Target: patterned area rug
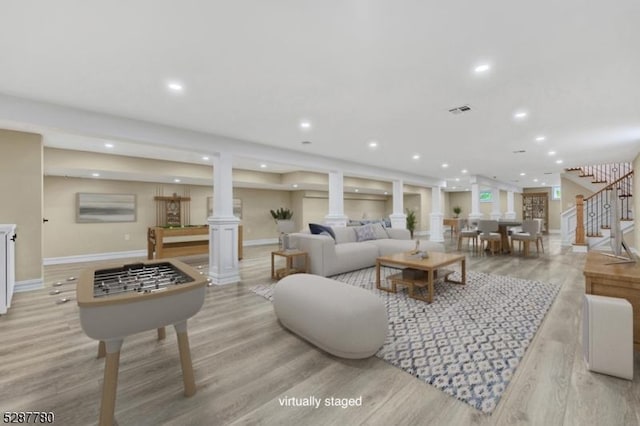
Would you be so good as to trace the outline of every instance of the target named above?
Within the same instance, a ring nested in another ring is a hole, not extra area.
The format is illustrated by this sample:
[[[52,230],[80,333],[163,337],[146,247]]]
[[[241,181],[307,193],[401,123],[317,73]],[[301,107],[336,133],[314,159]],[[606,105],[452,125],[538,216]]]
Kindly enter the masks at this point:
[[[476,272],[467,272],[466,286],[440,281],[435,284],[435,298],[432,304],[409,298],[404,287],[398,287],[398,293],[388,293],[375,289],[375,268],[369,268],[331,277],[337,280],[372,291],[384,299],[388,311],[389,333],[383,347],[378,352],[376,356],[451,395],[485,413],[492,413],[503,394],[527,348],[559,290],[560,285]],[[272,301],[273,284],[254,287],[252,291]],[[384,267],[381,275],[386,276],[398,271]],[[459,280],[459,270],[450,278]]]

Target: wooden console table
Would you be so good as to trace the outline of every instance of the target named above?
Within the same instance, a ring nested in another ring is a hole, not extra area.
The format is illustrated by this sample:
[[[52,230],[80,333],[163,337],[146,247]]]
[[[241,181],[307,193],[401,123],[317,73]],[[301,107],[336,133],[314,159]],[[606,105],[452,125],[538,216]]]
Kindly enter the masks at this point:
[[[604,255],[595,251],[590,251],[587,255],[586,263],[584,268],[585,284],[585,293],[590,294],[612,297],[623,298],[627,300],[631,303],[633,310],[633,336],[634,350],[640,353],[640,264],[636,263],[619,263],[615,264],[616,259]]]
[[[206,225],[202,226],[195,226],[174,228],[154,227],[148,228],[148,259],[154,259],[154,251],[156,259],[193,255],[200,254],[205,254],[209,252],[209,227]],[[238,225],[238,259],[241,260],[243,256],[243,232],[242,225]]]

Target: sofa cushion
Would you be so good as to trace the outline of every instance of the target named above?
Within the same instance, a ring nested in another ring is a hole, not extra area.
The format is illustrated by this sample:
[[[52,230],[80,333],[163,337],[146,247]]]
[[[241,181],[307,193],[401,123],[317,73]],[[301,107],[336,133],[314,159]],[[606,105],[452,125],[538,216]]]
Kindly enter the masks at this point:
[[[356,235],[353,227],[337,227],[333,228],[336,238],[336,244],[341,244],[345,243],[356,242]]]
[[[321,235],[327,235],[331,236],[334,240],[336,240],[336,236],[332,228],[331,227],[313,223],[309,223],[309,227],[310,231],[312,234]]]
[[[373,225],[366,225],[362,226],[353,228],[355,232],[356,236],[356,241],[358,242],[377,239],[376,236]]]
[[[375,265],[375,260],[378,256],[378,248],[368,241],[359,243],[355,242],[351,243],[335,244],[335,257],[332,264],[326,268],[328,275],[333,275],[345,272],[369,267]]]
[[[374,223],[376,224],[371,224],[375,233],[376,237],[376,239],[388,239],[389,237],[382,224],[383,223]]]

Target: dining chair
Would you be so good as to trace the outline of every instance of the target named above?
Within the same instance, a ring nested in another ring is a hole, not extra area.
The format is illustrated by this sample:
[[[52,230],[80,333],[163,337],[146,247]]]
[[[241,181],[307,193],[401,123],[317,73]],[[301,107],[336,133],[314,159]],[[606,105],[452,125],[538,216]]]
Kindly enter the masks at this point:
[[[478,234],[477,221],[468,222],[465,218],[465,225],[464,229],[461,228],[458,234],[458,241],[457,250],[461,252],[462,242],[463,238],[467,238],[467,249],[471,241],[474,253],[477,252],[478,246]]]
[[[479,220],[478,223],[479,236],[481,249],[484,250],[484,242],[487,241],[487,248],[490,248],[491,253],[495,254],[496,251],[499,252],[502,250],[502,238],[500,233],[498,232],[499,228],[498,222],[495,220]]]
[[[511,251],[514,252],[514,242],[518,241],[519,251],[522,251],[522,245],[524,242],[524,256],[529,256],[529,244],[532,242],[536,242],[537,253],[539,253],[539,249],[537,243],[539,224],[538,222],[532,219],[522,221],[522,232],[513,233],[511,236]]]
[[[536,243],[536,247],[538,250],[538,244],[541,244],[540,245],[544,254],[543,235],[543,225],[544,219],[540,218],[533,219],[538,223],[538,227]]]

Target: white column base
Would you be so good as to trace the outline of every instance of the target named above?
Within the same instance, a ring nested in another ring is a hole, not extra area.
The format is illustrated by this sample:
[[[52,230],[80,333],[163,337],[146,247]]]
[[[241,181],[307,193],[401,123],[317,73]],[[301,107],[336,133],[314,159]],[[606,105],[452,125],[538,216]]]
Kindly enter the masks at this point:
[[[399,214],[392,214],[390,215],[391,227],[394,228],[406,229],[406,215],[402,213],[397,213]]]
[[[502,215],[500,212],[492,212],[490,215],[491,220],[497,220],[501,219]]]
[[[209,275],[213,284],[220,285],[232,284],[240,281],[238,254],[238,225],[240,221],[237,217],[218,218],[212,217],[208,219],[209,229]]]
[[[325,224],[332,227],[347,227],[348,217],[344,215],[332,215],[330,214],[325,216]]]
[[[483,214],[479,212],[474,212],[476,213],[470,213],[468,216],[469,221],[483,219],[484,215]]]
[[[443,221],[444,215],[441,213],[430,213],[430,241],[437,242],[444,242],[443,227]]]
[[[509,211],[504,214],[505,219],[507,219],[511,220],[516,219],[516,212],[510,211]]]

